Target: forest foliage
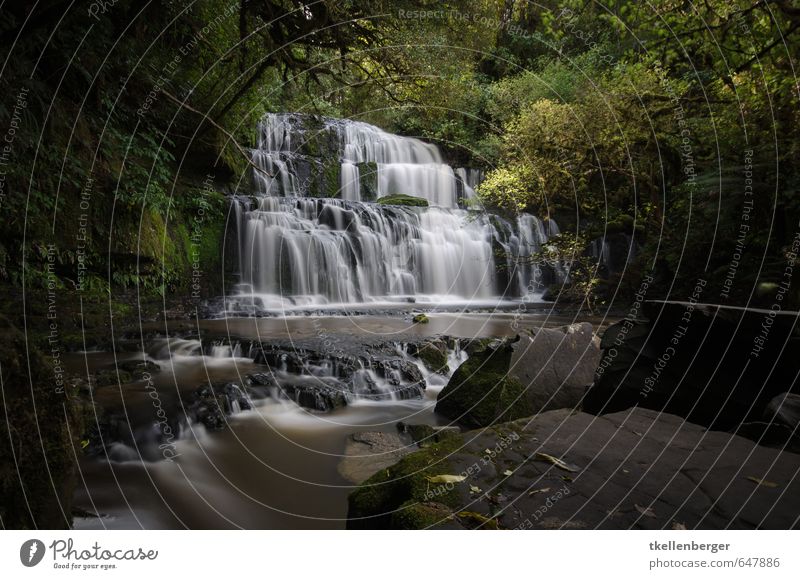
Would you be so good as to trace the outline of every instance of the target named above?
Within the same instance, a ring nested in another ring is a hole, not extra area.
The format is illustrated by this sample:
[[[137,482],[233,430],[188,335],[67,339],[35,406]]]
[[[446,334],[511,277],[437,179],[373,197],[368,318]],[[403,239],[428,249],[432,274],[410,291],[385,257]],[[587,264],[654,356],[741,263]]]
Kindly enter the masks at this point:
[[[106,293],[116,287],[157,293],[181,288],[187,278],[189,224],[205,202],[202,181],[211,173],[216,191],[249,186],[247,147],[253,144],[255,123],[266,112],[288,110],[363,119],[389,130],[435,141],[455,164],[480,167],[486,174],[479,196],[484,207],[512,215],[525,210],[557,220],[563,233],[552,243],[578,264],[567,295],[592,294],[592,302],[631,294],[644,274],[656,274],[662,296],[683,299],[701,276],[716,293],[708,301],[770,302],[778,284],[797,279],[790,270],[800,215],[797,166],[800,123],[794,58],[799,48],[800,9],[789,0],[608,2],[495,0],[437,2],[365,0],[297,2],[246,0],[72,2],[53,0],[33,8],[23,3],[4,4],[0,30],[4,48],[0,129],[15,133],[3,156],[2,205],[5,226],[0,233],[0,279],[11,285],[48,283],[45,266],[55,253],[57,283],[74,290]],[[592,241],[605,236],[636,248],[622,271],[604,272],[587,262]],[[217,196],[215,220],[203,224],[217,233],[224,224],[224,202]],[[733,274],[736,283],[728,294],[720,293]]]

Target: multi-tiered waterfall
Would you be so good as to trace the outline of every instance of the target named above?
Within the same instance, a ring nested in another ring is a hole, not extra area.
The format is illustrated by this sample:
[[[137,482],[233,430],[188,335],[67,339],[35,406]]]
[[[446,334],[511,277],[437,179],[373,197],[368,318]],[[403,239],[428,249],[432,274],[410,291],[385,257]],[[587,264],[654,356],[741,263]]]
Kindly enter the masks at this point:
[[[237,197],[235,208],[238,232],[238,250],[241,281],[231,305],[237,309],[248,303],[255,310],[386,302],[443,303],[486,303],[518,299],[539,287],[538,268],[527,260],[557,228],[552,220],[546,223],[531,215],[522,215],[511,221],[468,207],[481,173],[475,170],[447,166],[437,146],[416,139],[390,134],[366,123],[293,114],[269,114],[259,125],[258,147],[253,151],[253,163],[262,169],[254,172],[255,195]],[[427,207],[385,204],[382,200],[399,195],[425,199]]]

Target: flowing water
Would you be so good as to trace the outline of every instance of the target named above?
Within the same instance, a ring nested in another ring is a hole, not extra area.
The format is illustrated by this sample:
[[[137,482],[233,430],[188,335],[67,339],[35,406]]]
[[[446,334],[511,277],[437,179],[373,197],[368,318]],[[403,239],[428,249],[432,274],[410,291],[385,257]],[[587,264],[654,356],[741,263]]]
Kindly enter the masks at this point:
[[[525,214],[510,220],[480,211],[461,208],[465,201],[474,197],[481,171],[447,166],[436,146],[411,138],[392,135],[370,125],[354,121],[320,120],[311,129],[307,118],[296,115],[269,115],[260,125],[259,147],[253,151],[253,160],[264,172],[255,172],[255,195],[240,195],[235,201],[240,284],[227,302],[227,313],[286,312],[309,307],[335,309],[358,303],[474,304],[486,307],[540,293],[548,273],[552,279],[558,272],[544,272],[529,259],[558,229],[556,222]],[[427,208],[380,204],[374,201],[397,193],[422,198],[431,205]],[[375,181],[374,199],[368,202],[361,197],[370,177]],[[310,142],[314,151],[326,145],[329,157],[319,158],[306,154]],[[337,171],[340,177],[331,184],[324,179]],[[362,174],[368,168],[374,175]]]
[[[469,338],[510,336],[524,328],[558,325],[575,321],[529,310],[544,285],[564,275],[555,268],[541,268],[529,259],[557,229],[556,223],[525,214],[509,220],[470,208],[482,176],[479,170],[449,167],[435,145],[391,134],[365,123],[286,114],[267,116],[259,127],[252,192],[233,197],[239,281],[207,319],[148,326],[116,345],[114,353],[82,353],[64,357],[75,375],[114,372],[120,383],[96,387],[93,392],[100,411],[81,469],[75,507],[90,515],[76,517],[77,528],[343,528],[348,494],[355,487],[337,471],[349,436],[362,431],[396,432],[398,422],[447,425],[433,410],[437,395],[466,355],[461,347]],[[448,351],[448,370],[432,373],[414,354],[421,342],[434,340]],[[380,199],[397,193],[426,199],[428,208],[381,204]],[[421,309],[429,313],[428,324],[415,323],[411,315]]]

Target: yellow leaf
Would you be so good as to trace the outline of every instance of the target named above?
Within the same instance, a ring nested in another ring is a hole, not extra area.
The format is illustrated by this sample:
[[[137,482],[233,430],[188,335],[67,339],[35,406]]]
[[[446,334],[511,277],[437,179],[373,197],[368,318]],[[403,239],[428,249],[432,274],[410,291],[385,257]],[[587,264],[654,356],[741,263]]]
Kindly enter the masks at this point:
[[[643,507],[635,503],[635,507],[638,512],[644,516],[652,518],[656,518],[656,515],[651,507]]]
[[[776,483],[762,479],[752,476],[748,476],[747,479],[761,486],[769,488],[777,488],[779,485]]]
[[[549,462],[555,466],[561,469],[565,470],[569,472],[578,472],[580,469],[573,465],[568,464],[562,460],[551,455],[544,453],[536,453],[535,458],[538,460]]]
[[[435,483],[459,483],[465,480],[467,476],[457,475],[441,474],[443,475],[429,476],[425,478],[430,482]]]

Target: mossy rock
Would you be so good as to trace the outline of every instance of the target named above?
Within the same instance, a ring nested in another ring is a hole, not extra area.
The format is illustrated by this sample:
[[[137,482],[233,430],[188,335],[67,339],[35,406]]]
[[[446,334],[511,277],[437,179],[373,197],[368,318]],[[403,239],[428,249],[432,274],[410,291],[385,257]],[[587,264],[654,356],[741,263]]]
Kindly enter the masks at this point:
[[[416,207],[428,207],[429,203],[426,199],[403,194],[394,194],[382,197],[377,200],[377,202],[382,205],[392,205]]]
[[[108,369],[99,371],[94,374],[94,384],[96,387],[100,387],[112,385],[118,385],[129,383],[133,381],[132,375],[127,371],[120,368],[118,369]]]
[[[322,186],[321,197],[337,197],[341,195],[341,165],[335,158],[334,160],[325,162],[323,166],[321,176]]]
[[[438,342],[426,342],[417,349],[417,356],[424,365],[429,371],[442,374],[446,374],[449,372],[448,359],[446,345]]]
[[[411,436],[412,440],[421,447],[436,443],[441,442],[449,438],[460,436],[459,428],[450,426],[446,427],[435,427],[425,424],[408,424],[401,422],[396,425],[400,432]]]
[[[378,192],[378,182],[377,163],[373,162],[357,163],[359,171],[360,187],[360,196],[362,201],[376,201]]]
[[[413,316],[412,320],[414,323],[425,324],[429,323],[429,319],[427,315],[423,313],[421,313]]]
[[[525,387],[515,378],[508,374],[513,349],[509,343],[504,342],[494,347],[490,347],[475,353],[455,371],[448,384],[440,393],[437,400],[436,412],[470,427],[482,428],[501,422],[510,421],[534,415],[534,411],[525,393]]]
[[[361,484],[349,497],[348,528],[359,529],[394,528],[398,524],[407,525],[403,528],[424,528],[430,522],[432,514],[430,510],[412,512],[405,515],[398,514],[398,510],[409,502],[414,503],[429,503],[433,501],[450,509],[458,507],[460,499],[454,484],[467,484],[463,482],[448,485],[429,482],[428,477],[444,474],[453,474],[453,468],[448,461],[448,457],[465,443],[461,435],[456,435],[406,456],[393,466],[378,472]],[[419,527],[413,527],[417,524],[423,524]]]
[[[399,509],[391,515],[391,529],[413,530],[428,529],[464,529],[458,523],[451,509],[446,505],[436,502],[424,502],[408,501],[401,505]]]

